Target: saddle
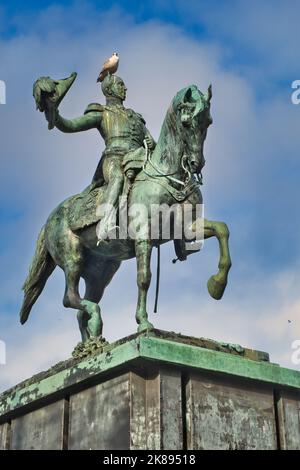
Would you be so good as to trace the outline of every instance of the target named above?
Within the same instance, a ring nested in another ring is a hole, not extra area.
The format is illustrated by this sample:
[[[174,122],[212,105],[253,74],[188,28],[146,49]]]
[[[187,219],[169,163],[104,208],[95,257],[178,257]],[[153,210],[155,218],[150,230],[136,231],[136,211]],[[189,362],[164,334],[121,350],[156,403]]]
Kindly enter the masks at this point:
[[[82,229],[98,222],[100,219],[99,215],[97,215],[97,208],[101,203],[105,189],[105,186],[98,187],[94,187],[93,183],[80,194],[74,197],[69,206],[68,215],[68,223],[72,231],[76,231]]]
[[[145,147],[141,147],[129,152],[124,156],[123,161],[124,174],[131,180],[131,176],[135,177],[142,169],[145,163],[146,159],[146,151]]]

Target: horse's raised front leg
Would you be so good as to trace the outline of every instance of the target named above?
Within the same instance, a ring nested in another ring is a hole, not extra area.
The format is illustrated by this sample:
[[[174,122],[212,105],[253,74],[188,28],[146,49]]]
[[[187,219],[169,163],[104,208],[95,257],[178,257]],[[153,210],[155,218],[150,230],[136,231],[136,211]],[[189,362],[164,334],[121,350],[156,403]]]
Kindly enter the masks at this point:
[[[147,306],[147,295],[151,280],[151,274],[150,263],[151,259],[152,245],[150,241],[144,240],[137,240],[135,244],[135,248],[137,263],[137,274],[138,294],[138,298],[136,314],[136,320],[138,324],[138,332],[155,327],[148,321]]]
[[[214,221],[210,221],[204,218],[204,239],[206,239],[214,236],[218,239],[220,252],[220,257],[218,267],[219,270],[217,274],[211,276],[208,281],[207,285],[209,293],[213,298],[217,300],[221,299],[225,290],[227,283],[228,277],[228,273],[231,267],[231,261],[228,242],[229,236],[229,231],[227,226],[224,222]]]

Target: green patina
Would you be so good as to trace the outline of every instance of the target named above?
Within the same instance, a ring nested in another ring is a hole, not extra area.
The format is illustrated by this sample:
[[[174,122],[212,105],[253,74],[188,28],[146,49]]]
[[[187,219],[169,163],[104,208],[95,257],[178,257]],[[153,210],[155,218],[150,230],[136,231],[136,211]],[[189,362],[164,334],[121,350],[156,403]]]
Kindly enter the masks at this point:
[[[41,77],[34,83],[34,96],[38,110],[44,112],[50,129],[55,128],[66,133],[73,133],[96,129],[104,140],[105,148],[91,183],[83,192],[69,198],[58,206],[50,215],[39,236],[35,254],[24,287],[24,299],[20,314],[21,324],[26,321],[34,304],[56,266],[60,266],[64,270],[66,285],[63,302],[65,307],[76,309],[83,343],[87,343],[88,353],[99,342],[105,344],[102,334],[103,324],[99,303],[108,285],[124,260],[136,257],[138,293],[136,316],[139,332],[150,330],[154,326],[148,321],[147,298],[151,280],[151,255],[154,247],[159,248],[161,244],[173,241],[178,260],[184,261],[188,255],[198,252],[189,242],[216,237],[219,243],[219,260],[217,273],[210,277],[207,284],[210,295],[217,300],[221,298],[225,290],[231,263],[228,244],[229,230],[224,222],[205,220],[199,212],[202,196],[199,185],[203,182],[201,172],[205,162],[203,149],[208,127],[212,122],[210,107],[212,95],[211,86],[204,94],[194,85],[187,86],[178,92],[172,100],[165,117],[157,143],[153,139],[142,116],[133,110],[124,107],[126,88],[122,78],[107,74],[101,85],[106,104],[93,103],[88,105],[83,115],[74,119],[65,119],[58,111],[59,105],[76,78],[76,73],[65,79],[56,81],[48,77]],[[158,220],[156,234],[151,233],[152,211],[153,206],[176,209],[178,216],[170,217],[167,224]],[[84,297],[80,297],[79,288],[80,277],[85,281],[86,289]],[[144,209],[141,218],[129,210],[138,205]],[[109,236],[112,228],[116,228],[116,223],[119,228],[116,240]],[[126,223],[122,222],[122,207],[128,208]],[[78,346],[78,355],[85,356],[84,347]],[[101,215],[96,209],[106,204],[106,210]],[[131,235],[126,231],[120,236],[125,226],[131,226]],[[190,221],[186,222],[187,207],[192,215]],[[122,194],[124,206],[119,207],[119,198]],[[113,219],[117,210],[118,220]],[[166,235],[165,226],[171,231]],[[199,225],[203,230],[199,236]]]
[[[0,417],[2,421],[26,405],[37,403],[41,400],[55,398],[63,396],[76,386],[87,387],[92,379],[100,380],[104,374],[116,374],[121,365],[130,367],[130,362],[141,363],[146,360],[161,364],[169,364],[238,377],[300,390],[300,372],[282,367],[268,362],[266,353],[239,348],[224,347],[222,343],[204,339],[196,339],[157,330],[146,332],[128,337],[95,352],[83,360],[73,359],[60,363],[48,371],[39,374],[0,395]],[[244,351],[239,353],[235,350]]]

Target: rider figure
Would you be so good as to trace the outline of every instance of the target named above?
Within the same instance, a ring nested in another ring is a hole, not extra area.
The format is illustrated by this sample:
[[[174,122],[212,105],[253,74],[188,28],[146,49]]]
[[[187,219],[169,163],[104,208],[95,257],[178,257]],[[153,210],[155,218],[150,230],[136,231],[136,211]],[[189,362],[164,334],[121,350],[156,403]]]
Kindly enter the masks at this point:
[[[83,116],[69,120],[65,119],[57,113],[55,124],[56,127],[63,132],[78,132],[94,128],[98,129],[105,142],[105,148],[95,173],[91,184],[89,190],[102,185],[105,180],[107,186],[102,203],[109,205],[106,207],[117,207],[118,199],[123,189],[124,177],[122,166],[123,157],[130,151],[140,148],[145,140],[149,149],[155,148],[155,142],[145,125],[145,122],[142,116],[130,109],[126,109],[123,104],[126,97],[126,88],[122,79],[114,75],[107,75],[101,85],[102,91],[106,98],[106,105],[102,105],[95,103],[90,104],[87,108]],[[114,228],[112,216],[114,211],[107,211],[102,219],[98,228],[98,238],[104,240],[108,235],[109,231]]]

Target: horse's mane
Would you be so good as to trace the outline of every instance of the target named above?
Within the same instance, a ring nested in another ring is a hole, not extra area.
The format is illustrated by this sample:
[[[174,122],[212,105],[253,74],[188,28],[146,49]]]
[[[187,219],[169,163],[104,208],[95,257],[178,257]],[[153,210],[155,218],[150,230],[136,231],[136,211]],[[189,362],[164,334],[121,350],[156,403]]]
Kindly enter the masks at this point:
[[[195,84],[182,89],[176,94],[171,103],[168,109],[162,126],[161,133],[168,136],[172,143],[176,143],[178,138],[177,131],[177,122],[176,124],[178,104],[182,103],[183,98],[188,90],[190,89],[193,102],[201,101],[205,102],[204,96],[198,89]],[[161,161],[172,160],[173,158],[173,152],[166,152],[161,153]]]

